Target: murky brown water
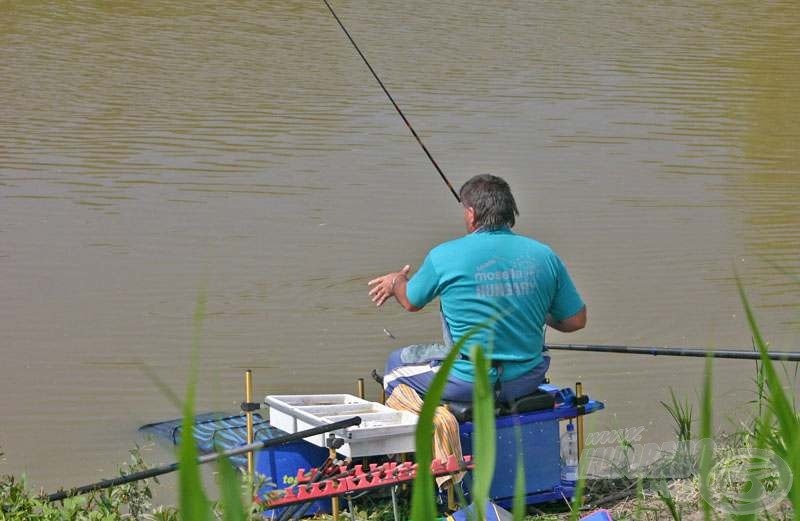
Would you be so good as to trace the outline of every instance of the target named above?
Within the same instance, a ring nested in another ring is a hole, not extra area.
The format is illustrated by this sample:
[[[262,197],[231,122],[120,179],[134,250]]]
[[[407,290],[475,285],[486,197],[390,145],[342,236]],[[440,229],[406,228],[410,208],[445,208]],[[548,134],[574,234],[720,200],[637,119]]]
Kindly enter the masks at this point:
[[[377,312],[366,297],[366,280],[407,263],[417,266],[430,246],[463,232],[459,208],[321,2],[284,1],[103,3],[7,2],[0,4],[0,399],[0,472],[27,473],[35,485],[74,485],[115,474],[143,423],[178,416],[174,406],[136,364],[143,362],[180,395],[185,387],[196,298],[206,291],[209,315],[202,328],[200,410],[234,410],[241,400],[243,370],[254,369],[257,394],[347,392],[398,345],[437,338],[436,313],[406,314],[393,305]],[[747,348],[751,341],[734,284],[734,267],[742,276],[773,346],[786,350],[800,348],[800,287],[779,269],[800,273],[800,9],[794,1],[697,3],[691,7],[605,2],[412,2],[341,1],[335,7],[454,185],[480,172],[496,172],[511,181],[522,212],[517,229],[551,244],[564,257],[589,305],[591,325],[578,335],[550,335],[549,341]],[[551,378],[558,384],[582,379],[590,393],[608,404],[596,417],[594,429],[647,426],[646,439],[669,440],[672,428],[660,406],[669,386],[694,399],[703,362],[691,359],[555,353]],[[752,398],[753,363],[716,363],[716,398],[723,423]]]

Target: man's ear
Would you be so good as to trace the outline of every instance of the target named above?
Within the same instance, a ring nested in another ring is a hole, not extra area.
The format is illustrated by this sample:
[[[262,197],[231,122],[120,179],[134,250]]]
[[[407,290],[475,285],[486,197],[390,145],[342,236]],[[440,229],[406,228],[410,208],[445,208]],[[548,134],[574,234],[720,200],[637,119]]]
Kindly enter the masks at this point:
[[[468,223],[471,228],[475,228],[476,226],[476,213],[474,207],[467,207],[466,209],[467,213]]]

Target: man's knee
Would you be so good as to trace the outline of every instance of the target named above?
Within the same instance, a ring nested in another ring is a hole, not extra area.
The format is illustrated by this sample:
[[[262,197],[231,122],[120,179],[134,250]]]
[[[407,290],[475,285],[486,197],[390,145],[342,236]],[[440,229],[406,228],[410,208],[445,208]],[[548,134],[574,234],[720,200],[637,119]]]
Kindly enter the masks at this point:
[[[384,373],[387,374],[393,370],[393,369],[402,365],[401,355],[403,347],[392,351],[388,356],[386,362],[385,369]]]

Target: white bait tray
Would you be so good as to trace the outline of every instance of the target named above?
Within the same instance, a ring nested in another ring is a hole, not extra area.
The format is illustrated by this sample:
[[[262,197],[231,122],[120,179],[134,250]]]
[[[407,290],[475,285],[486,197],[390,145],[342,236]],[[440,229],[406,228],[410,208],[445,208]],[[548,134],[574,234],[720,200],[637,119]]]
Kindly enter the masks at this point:
[[[347,394],[325,394],[321,395],[270,395],[264,399],[270,410],[270,424],[288,433],[292,433],[343,420],[355,416],[361,417],[362,424],[346,428],[333,432],[336,436],[343,439],[345,444],[336,451],[346,457],[353,457],[414,452],[414,438],[418,416],[409,412],[396,410],[376,402],[372,402]],[[326,447],[327,433],[306,438],[307,441],[321,447]]]

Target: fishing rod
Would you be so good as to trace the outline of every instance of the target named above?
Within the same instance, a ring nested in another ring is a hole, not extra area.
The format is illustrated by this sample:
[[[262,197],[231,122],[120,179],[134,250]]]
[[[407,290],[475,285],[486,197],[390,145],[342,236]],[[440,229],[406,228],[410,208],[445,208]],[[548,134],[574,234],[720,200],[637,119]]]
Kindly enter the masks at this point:
[[[339,25],[382,89],[400,116],[437,171],[441,178],[459,203],[461,199],[433,157],[416,132],[413,127],[391,95],[350,34],[327,0],[322,0],[325,4]]]
[[[197,463],[202,464],[214,461],[222,457],[228,457],[287,443],[309,437],[361,424],[362,419],[357,416],[351,418],[277,437],[245,445],[217,453],[207,454],[197,458]],[[61,490],[46,496],[45,500],[50,502],[63,500],[67,498],[140,480],[154,477],[175,471],[179,468],[179,462],[173,463],[136,472],[115,478],[103,480],[95,483],[67,490]]]
[[[760,359],[760,353],[740,350],[707,350],[700,348],[678,348],[606,345],[566,344],[549,344],[545,347],[554,350],[562,350],[634,354],[695,357],[703,357],[710,356],[716,358],[756,360]],[[460,198],[443,172],[408,120],[351,35],[333,9],[328,0],[322,0],[372,74],[388,98],[451,192],[460,204]],[[800,361],[800,353],[784,352],[774,352],[767,355],[771,360],[790,361]],[[384,330],[388,335],[392,336],[388,331]]]
[[[546,348],[552,350],[579,351],[606,353],[615,353],[664,356],[705,357],[709,356],[713,358],[750,360],[760,360],[761,356],[759,352],[730,349],[720,350],[709,350],[694,347],[682,348],[642,346],[607,345],[575,344],[545,344]],[[800,352],[768,352],[767,357],[772,360],[781,361],[800,362]]]

